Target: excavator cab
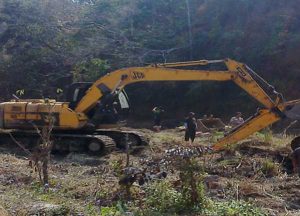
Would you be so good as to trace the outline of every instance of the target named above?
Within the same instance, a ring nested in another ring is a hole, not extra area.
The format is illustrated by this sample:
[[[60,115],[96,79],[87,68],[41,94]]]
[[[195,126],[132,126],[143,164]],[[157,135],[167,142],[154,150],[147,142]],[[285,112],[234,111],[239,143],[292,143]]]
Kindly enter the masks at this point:
[[[65,101],[70,103],[69,106],[72,109],[74,109],[79,101],[82,99],[86,92],[92,85],[94,83],[90,82],[77,82],[68,86],[67,89],[64,99],[65,99]]]
[[[101,124],[117,124],[120,118],[126,117],[129,113],[129,99],[124,89],[123,89],[115,94],[108,94],[106,99],[102,98],[101,103],[98,103],[94,108],[90,110],[87,114],[94,124],[98,125]],[[78,102],[86,95],[86,93],[91,87],[93,83],[91,82],[77,82],[70,85],[67,89],[68,89],[65,96],[65,101],[70,102],[69,106],[72,110],[77,106]]]
[[[68,102],[69,102],[69,107],[74,110],[80,100],[82,99],[88,90],[92,85],[94,83],[90,82],[75,82],[77,83],[73,83],[67,87],[67,90],[65,96],[65,101]],[[94,115],[97,109],[97,107],[93,107],[95,108],[91,110],[90,111],[88,114],[89,118],[91,119]]]

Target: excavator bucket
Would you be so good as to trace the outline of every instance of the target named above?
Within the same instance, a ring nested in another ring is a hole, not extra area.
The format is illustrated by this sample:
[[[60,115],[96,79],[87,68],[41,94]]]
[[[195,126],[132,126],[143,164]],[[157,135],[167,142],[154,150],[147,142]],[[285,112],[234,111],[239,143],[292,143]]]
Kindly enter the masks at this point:
[[[197,120],[198,126],[198,130],[202,132],[210,132],[212,130],[224,131],[226,126],[220,118],[208,118],[206,119],[199,119]]]
[[[293,120],[300,120],[300,102],[298,102],[293,105],[287,107],[285,112],[284,112],[287,117]]]
[[[203,124],[202,119],[198,119],[197,122],[198,131],[200,131],[204,133],[209,132],[210,132],[210,128],[206,127],[204,123]]]

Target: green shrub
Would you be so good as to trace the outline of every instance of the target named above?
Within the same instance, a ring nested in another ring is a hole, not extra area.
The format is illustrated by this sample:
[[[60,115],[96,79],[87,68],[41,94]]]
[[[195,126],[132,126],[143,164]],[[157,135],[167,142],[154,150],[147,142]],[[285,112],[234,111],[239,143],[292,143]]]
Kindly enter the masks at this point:
[[[183,197],[183,206],[184,210],[189,210],[196,207],[201,208],[205,201],[204,186],[202,182],[202,177],[203,169],[201,165],[199,165],[197,161],[192,159],[184,159],[180,161],[181,166],[177,167],[180,171],[181,188],[181,192]]]
[[[101,207],[101,214],[99,215],[104,216],[120,216],[123,214],[115,207]]]
[[[123,210],[119,203],[118,204],[114,206],[100,207],[93,205],[95,204],[90,203],[86,206],[85,211],[88,214],[86,215],[97,216],[99,215],[104,216],[119,216],[124,215],[122,210]]]
[[[181,210],[182,209],[183,197],[181,193],[176,191],[169,182],[163,181],[155,182],[148,188],[146,192],[147,194],[147,198],[145,202],[146,206],[151,210],[155,212],[166,213],[166,212],[171,213],[175,213]]]
[[[116,176],[120,177],[122,175],[122,171],[124,167],[123,168],[122,160],[114,160],[116,161],[112,161],[111,166],[113,170],[116,175]]]
[[[262,130],[261,131],[256,133],[256,136],[261,139],[266,143],[272,143],[273,139],[273,133],[271,129],[270,128],[266,128]]]
[[[273,161],[269,159],[265,159],[261,164],[261,166],[260,171],[265,175],[267,176],[265,177],[273,177],[278,175],[280,171],[279,165],[274,162]]]
[[[204,186],[202,182],[202,168],[197,161],[189,158],[179,160],[178,157],[174,166],[177,167],[180,172],[179,174],[180,184],[177,189],[172,187],[171,183],[165,181],[161,181],[155,182],[146,190],[146,198],[145,202],[146,208],[141,215],[154,215],[158,213],[162,214],[165,213],[169,215],[179,214],[185,212],[189,213],[194,212],[201,212],[204,207],[205,201]]]

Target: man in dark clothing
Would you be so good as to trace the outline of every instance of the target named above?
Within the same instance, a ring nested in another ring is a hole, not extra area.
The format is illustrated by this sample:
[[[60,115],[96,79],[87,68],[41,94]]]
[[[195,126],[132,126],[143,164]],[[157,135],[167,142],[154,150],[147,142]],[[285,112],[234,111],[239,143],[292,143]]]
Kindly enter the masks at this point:
[[[119,121],[119,115],[118,111],[119,105],[118,107],[118,102],[113,102],[112,106],[112,110],[114,121],[117,122]]]
[[[294,173],[299,175],[300,177],[300,137],[296,137],[298,138],[293,139],[291,143],[291,147],[293,151],[291,157],[292,155],[292,159],[293,169]]]
[[[196,133],[197,127],[197,122],[195,117],[195,113],[192,112],[191,111],[185,121],[185,141],[189,141],[189,143],[191,146],[194,141]]]
[[[160,131],[161,127],[161,116],[163,111],[164,113],[164,110],[160,107],[154,107],[152,111],[154,116],[154,127],[153,125],[154,130],[159,131]]]

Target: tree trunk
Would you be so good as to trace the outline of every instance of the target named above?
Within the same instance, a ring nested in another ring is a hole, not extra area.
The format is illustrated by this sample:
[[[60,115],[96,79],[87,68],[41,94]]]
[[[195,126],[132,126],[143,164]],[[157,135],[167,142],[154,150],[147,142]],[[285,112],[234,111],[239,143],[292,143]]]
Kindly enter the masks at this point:
[[[190,58],[191,61],[193,58],[192,46],[193,42],[192,35],[191,17],[190,12],[190,4],[189,0],[186,0],[185,3],[186,3],[187,13],[187,20],[188,26],[189,42]]]
[[[44,185],[49,184],[48,169],[48,164],[49,160],[48,157],[49,159],[48,155],[43,161],[42,165],[43,179],[43,183]]]

